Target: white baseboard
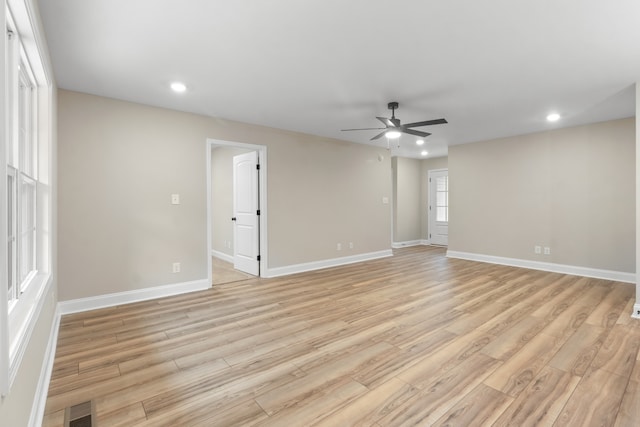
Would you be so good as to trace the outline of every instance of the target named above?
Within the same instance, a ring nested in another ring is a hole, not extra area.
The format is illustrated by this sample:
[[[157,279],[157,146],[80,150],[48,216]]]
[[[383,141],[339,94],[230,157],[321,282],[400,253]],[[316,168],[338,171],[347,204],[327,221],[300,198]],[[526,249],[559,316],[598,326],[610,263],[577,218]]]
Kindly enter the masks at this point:
[[[526,260],[487,255],[447,250],[447,257],[503,265],[567,274],[629,283],[636,283],[636,273],[630,273],[576,266]]]
[[[80,312],[141,301],[209,289],[211,286],[208,279],[202,279],[193,281],[141,289],[78,299],[58,302],[58,306],[62,315]]]
[[[57,305],[49,335],[49,339],[46,348],[42,366],[32,405],[29,423],[29,427],[41,427],[46,405],[47,396],[54,363],[57,345],[58,334],[61,314]]]
[[[631,317],[635,318],[640,319],[640,303],[636,303],[633,308],[633,312]]]
[[[389,249],[381,251],[343,257],[325,260],[273,268],[269,268],[261,277],[270,278],[305,272],[355,263],[392,256],[393,252]]]
[[[40,427],[43,419],[50,380],[54,363],[60,322],[62,315],[119,305],[202,290],[206,290],[211,287],[207,279],[193,281],[111,294],[58,302],[51,328],[40,375],[35,394],[29,421],[29,427]]]
[[[416,246],[423,245],[428,245],[430,241],[426,240],[412,240],[410,241],[396,242],[392,242],[392,248],[396,249],[406,247]]]
[[[231,255],[226,254],[222,252],[215,250],[211,249],[211,256],[215,257],[227,262],[233,263],[235,258]]]

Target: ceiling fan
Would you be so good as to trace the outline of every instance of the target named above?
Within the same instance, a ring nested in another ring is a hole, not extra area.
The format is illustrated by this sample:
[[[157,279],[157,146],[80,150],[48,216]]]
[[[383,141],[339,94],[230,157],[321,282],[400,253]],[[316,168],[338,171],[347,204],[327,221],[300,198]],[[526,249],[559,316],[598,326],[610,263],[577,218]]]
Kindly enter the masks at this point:
[[[399,106],[399,102],[389,102],[388,107],[392,112],[392,118],[375,117],[385,125],[385,127],[373,128],[347,129],[342,129],[342,131],[376,130],[385,130],[370,139],[372,140],[376,140],[386,135],[388,138],[393,139],[400,137],[401,133],[424,137],[431,135],[430,133],[411,129],[411,128],[431,125],[444,124],[448,123],[445,118],[411,123],[402,125],[400,119],[395,119],[395,111]]]

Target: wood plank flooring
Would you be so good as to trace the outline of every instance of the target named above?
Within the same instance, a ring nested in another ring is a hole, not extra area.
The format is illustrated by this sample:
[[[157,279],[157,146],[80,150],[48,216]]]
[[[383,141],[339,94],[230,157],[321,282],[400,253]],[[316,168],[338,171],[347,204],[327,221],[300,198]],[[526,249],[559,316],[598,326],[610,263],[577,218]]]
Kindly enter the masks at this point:
[[[233,268],[233,264],[216,257],[212,257],[212,284],[215,285],[225,284],[250,279],[255,279],[256,277]]]
[[[274,279],[251,279],[214,287],[206,291],[77,314],[63,316],[43,426],[62,426],[65,407],[94,399],[98,426],[492,426],[638,426],[640,422],[640,322],[630,318],[635,285],[446,258],[443,249],[430,247],[396,249],[394,257]]]

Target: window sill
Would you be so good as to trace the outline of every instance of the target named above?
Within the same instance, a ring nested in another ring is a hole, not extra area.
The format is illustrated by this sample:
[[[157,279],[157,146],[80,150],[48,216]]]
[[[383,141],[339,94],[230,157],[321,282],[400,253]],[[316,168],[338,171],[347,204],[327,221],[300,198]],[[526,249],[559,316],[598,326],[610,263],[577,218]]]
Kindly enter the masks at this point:
[[[39,273],[35,275],[25,291],[20,295],[20,299],[13,305],[9,318],[9,386],[9,390],[16,376],[30,339],[31,335],[43,306],[45,298],[44,297],[51,286],[52,278],[50,274]]]

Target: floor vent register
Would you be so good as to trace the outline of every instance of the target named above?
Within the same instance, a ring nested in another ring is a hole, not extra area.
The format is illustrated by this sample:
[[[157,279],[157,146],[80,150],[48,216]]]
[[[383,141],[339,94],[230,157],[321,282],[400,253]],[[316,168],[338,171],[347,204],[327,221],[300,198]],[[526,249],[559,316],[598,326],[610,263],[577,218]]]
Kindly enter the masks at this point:
[[[96,427],[94,420],[94,406],[91,400],[73,406],[67,407],[65,411],[65,420],[64,427]]]

